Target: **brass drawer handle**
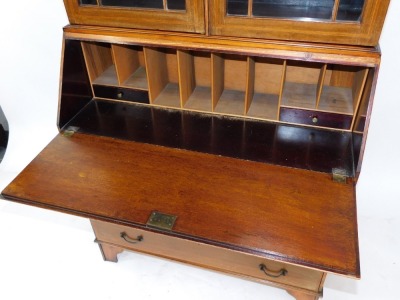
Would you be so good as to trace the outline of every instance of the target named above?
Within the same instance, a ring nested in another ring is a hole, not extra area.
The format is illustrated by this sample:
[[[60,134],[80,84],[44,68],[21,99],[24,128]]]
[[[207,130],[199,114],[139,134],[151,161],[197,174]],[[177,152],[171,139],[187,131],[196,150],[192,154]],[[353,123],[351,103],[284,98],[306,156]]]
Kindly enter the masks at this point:
[[[125,232],[121,232],[120,235],[120,237],[124,239],[127,242],[133,244],[139,243],[139,242],[143,241],[143,236],[141,235],[137,236],[137,238],[133,238],[129,237],[127,233]]]
[[[264,264],[260,264],[259,266],[260,270],[264,272],[265,274],[266,275],[270,277],[277,278],[283,276],[287,276],[285,275],[289,272],[287,270],[283,268],[278,271],[272,271],[267,268]]]

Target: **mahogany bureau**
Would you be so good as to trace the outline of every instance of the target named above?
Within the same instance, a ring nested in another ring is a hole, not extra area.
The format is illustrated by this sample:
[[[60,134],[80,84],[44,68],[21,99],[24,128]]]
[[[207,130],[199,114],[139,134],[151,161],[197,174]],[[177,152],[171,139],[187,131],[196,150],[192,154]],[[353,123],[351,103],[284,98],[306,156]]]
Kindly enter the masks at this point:
[[[358,244],[355,185],[360,172],[380,62],[379,38],[389,1],[357,0],[284,0],[185,0],[64,0],[70,23],[64,30],[58,122],[59,133],[1,194],[5,199],[89,218],[104,260],[116,262],[118,254],[124,250],[136,251],[230,274],[285,289],[297,299],[318,299],[322,294],[325,276],[330,273],[360,278],[360,266]]]

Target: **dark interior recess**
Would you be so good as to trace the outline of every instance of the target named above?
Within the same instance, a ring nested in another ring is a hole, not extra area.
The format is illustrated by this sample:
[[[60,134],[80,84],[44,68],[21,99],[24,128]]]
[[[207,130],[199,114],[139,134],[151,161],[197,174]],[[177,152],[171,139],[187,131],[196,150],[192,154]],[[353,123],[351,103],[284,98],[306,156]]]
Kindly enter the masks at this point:
[[[170,10],[184,10],[186,9],[186,5],[185,0],[168,0],[167,3],[167,8]]]
[[[335,168],[342,169],[350,176],[354,176],[353,145],[353,137],[351,132],[342,132],[287,125],[283,125],[256,120],[227,117],[216,115],[153,107],[138,104],[107,101],[93,99],[90,103],[75,116],[64,128],[75,127],[78,132],[117,138],[127,140],[201,152],[254,161],[329,173]]]
[[[59,128],[61,128],[87,104],[93,97],[93,96],[88,75],[80,42],[75,40],[65,40],[64,60],[62,72],[62,79],[61,98],[59,114]]]
[[[163,9],[163,0],[99,0],[103,6],[127,7],[148,8],[152,8]]]
[[[98,4],[97,0],[80,0],[80,4],[83,5],[98,5]]]
[[[366,0],[341,0],[339,6],[337,17],[337,20],[342,21],[360,21],[362,14],[365,1]]]

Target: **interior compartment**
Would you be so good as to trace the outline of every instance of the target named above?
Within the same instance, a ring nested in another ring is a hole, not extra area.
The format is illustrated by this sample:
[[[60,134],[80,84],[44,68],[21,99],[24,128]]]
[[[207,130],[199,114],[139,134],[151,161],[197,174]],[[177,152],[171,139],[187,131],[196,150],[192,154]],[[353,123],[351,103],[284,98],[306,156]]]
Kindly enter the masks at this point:
[[[320,84],[323,78],[324,70],[326,65],[318,63],[314,63],[299,61],[287,61],[285,72],[285,78],[281,104],[282,106],[309,109],[315,109],[320,92]]]
[[[250,57],[248,61],[248,75],[249,73],[248,82],[248,90],[246,96],[246,112],[248,116],[271,120],[277,120],[279,115],[279,104],[282,93],[284,69],[286,62],[282,60],[259,57]]]
[[[248,83],[247,74],[247,57],[245,56],[228,54],[212,54],[212,82],[213,86],[212,95],[212,99],[213,107],[215,112],[233,115],[244,115],[245,109],[245,95]]]
[[[95,96],[111,100],[119,100],[172,108],[237,116],[245,116],[251,118],[343,130],[352,130],[363,131],[374,72],[371,68],[355,66],[309,62],[231,54],[217,53],[206,51],[145,47],[134,45],[124,45],[93,42],[81,42],[88,73]]]
[[[180,83],[180,96],[181,94],[182,107],[193,110],[212,112],[211,85],[211,53],[195,51],[178,51],[178,52]]]
[[[177,55],[177,50],[162,48],[151,48],[145,47],[144,50],[148,75],[148,79],[150,99],[150,103],[156,105],[178,108],[181,108],[178,70]]]
[[[105,85],[109,85],[118,86],[118,80],[117,75],[110,44],[93,42],[82,42],[82,46],[90,80],[92,84]]]
[[[65,127],[77,128],[78,132],[110,137],[143,143],[188,150],[241,159],[316,171],[327,173],[331,173],[333,168],[343,168],[349,176],[354,176],[354,164],[352,152],[352,132],[325,130],[318,128],[296,126],[243,118],[222,117],[218,115],[193,112],[117,101],[92,100]]]
[[[112,51],[115,63],[119,85],[124,87],[128,87],[138,89],[147,90],[148,88],[146,69],[143,48],[138,46],[112,45]]]
[[[366,68],[340,65],[328,65],[324,74],[323,84],[321,93],[317,107],[320,110],[345,114],[349,114],[351,115],[355,113],[360,102],[366,80],[368,73],[368,69]]]

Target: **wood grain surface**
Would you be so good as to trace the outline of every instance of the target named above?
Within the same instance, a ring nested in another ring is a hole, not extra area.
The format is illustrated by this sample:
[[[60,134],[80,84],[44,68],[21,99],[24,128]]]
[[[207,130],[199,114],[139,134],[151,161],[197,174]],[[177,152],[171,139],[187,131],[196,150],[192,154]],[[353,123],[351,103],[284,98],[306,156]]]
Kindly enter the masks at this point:
[[[353,184],[342,184],[333,182],[329,174],[289,168],[195,152],[83,134],[75,133],[71,138],[59,134],[3,192],[3,196],[10,200],[120,224],[144,228],[152,210],[179,216],[171,235],[259,255],[267,258],[317,268],[321,270],[359,277],[359,271],[355,192]]]

